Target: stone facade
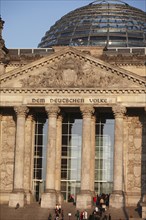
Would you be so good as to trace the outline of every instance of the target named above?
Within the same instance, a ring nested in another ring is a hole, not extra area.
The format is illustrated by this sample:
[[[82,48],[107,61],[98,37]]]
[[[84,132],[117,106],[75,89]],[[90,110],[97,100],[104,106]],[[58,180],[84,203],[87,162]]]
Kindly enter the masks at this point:
[[[62,119],[64,116],[61,111],[67,108],[77,108],[82,114],[83,127],[82,128],[82,145],[81,168],[81,184],[80,193],[77,195],[76,204],[78,208],[90,208],[92,205],[92,197],[94,193],[94,175],[95,163],[93,159],[95,158],[95,121],[98,116],[98,110],[110,110],[115,118],[114,171],[113,191],[110,200],[110,205],[117,208],[126,206],[135,206],[145,197],[146,193],[145,147],[146,125],[145,116],[146,98],[145,77],[141,75],[113,65],[105,59],[100,59],[102,56],[101,49],[95,47],[91,52],[83,50],[68,47],[66,48],[61,48],[46,56],[27,62],[23,65],[1,74],[1,98],[0,102],[1,110],[0,120],[1,132],[0,134],[1,142],[0,150],[1,154],[0,170],[1,174],[1,189],[0,187],[1,202],[9,203],[9,206],[15,207],[18,202],[22,206],[30,203],[33,199],[33,165],[35,127],[35,115],[37,108],[44,112],[48,121],[48,135],[46,159],[47,166],[45,191],[42,195],[41,207],[54,208],[57,201],[61,204],[62,198],[60,186],[61,173],[60,175],[61,157],[62,129]],[[96,57],[99,52],[100,56]]]
[[[12,116],[10,115],[1,115],[1,122],[0,120],[1,126],[0,124],[1,130],[1,137],[0,144],[1,142],[0,149],[1,154],[0,161],[0,173],[1,179],[0,183],[1,201],[6,202],[8,201],[10,192],[12,191],[13,187],[13,180],[14,160],[15,142],[15,133],[16,129],[15,126],[15,122]]]

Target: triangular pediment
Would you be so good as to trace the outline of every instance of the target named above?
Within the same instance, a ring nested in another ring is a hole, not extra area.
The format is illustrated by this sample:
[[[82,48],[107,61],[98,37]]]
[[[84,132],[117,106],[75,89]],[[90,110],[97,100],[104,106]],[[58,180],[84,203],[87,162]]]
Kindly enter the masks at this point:
[[[76,49],[69,47],[65,49],[57,52],[53,54],[28,64],[23,67],[16,69],[1,76],[1,88],[21,88],[25,89],[30,88],[114,88],[131,88],[145,87],[145,80],[141,77],[131,72],[124,70],[120,68],[113,67],[113,66],[99,59],[95,58]]]

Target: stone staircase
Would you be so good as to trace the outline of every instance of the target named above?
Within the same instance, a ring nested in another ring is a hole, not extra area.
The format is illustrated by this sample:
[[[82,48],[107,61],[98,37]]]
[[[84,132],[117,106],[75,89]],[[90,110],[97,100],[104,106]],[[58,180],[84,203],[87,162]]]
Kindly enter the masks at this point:
[[[8,207],[8,205],[0,205],[0,220],[48,220],[48,217],[51,212],[52,218],[52,220],[56,219],[55,218],[55,211],[51,209],[43,208],[40,207],[38,203],[32,203],[31,205],[27,205],[23,208],[19,208],[17,209]],[[138,213],[135,209],[134,207],[128,207],[130,208],[122,209],[109,208],[101,215],[103,216],[99,219],[102,220],[104,216],[105,215],[109,216],[110,213],[111,217],[111,220],[139,220],[141,219]],[[77,210],[76,209],[75,205],[72,204],[74,203],[69,203],[65,202],[62,204],[62,208],[64,213],[64,220],[76,220],[76,219],[75,215]],[[88,214],[89,220],[96,220],[96,218],[92,218],[91,214],[92,214],[94,208],[87,210]],[[69,217],[68,213],[71,213],[71,216]],[[84,210],[79,210],[80,212]]]

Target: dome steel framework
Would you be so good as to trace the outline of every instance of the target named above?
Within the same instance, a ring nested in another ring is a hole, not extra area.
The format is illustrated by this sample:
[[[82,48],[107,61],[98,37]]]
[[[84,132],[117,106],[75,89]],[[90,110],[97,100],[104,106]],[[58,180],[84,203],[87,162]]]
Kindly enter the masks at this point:
[[[131,6],[126,3],[122,1],[114,0],[97,0],[85,6],[72,11],[64,16],[54,24],[42,39],[38,47],[43,48],[54,46],[68,46],[66,45],[75,46],[96,46],[119,47],[146,47],[146,12]]]

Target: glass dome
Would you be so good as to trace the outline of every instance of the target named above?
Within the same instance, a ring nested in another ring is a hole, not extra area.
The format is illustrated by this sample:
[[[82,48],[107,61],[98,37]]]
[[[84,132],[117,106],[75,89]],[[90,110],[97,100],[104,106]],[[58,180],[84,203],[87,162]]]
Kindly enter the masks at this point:
[[[119,47],[146,47],[146,12],[131,6],[126,3],[119,0],[97,0],[85,6],[72,11],[64,16],[54,24],[42,39],[38,47],[43,48],[54,46],[68,46],[66,45],[75,46],[96,46]]]

